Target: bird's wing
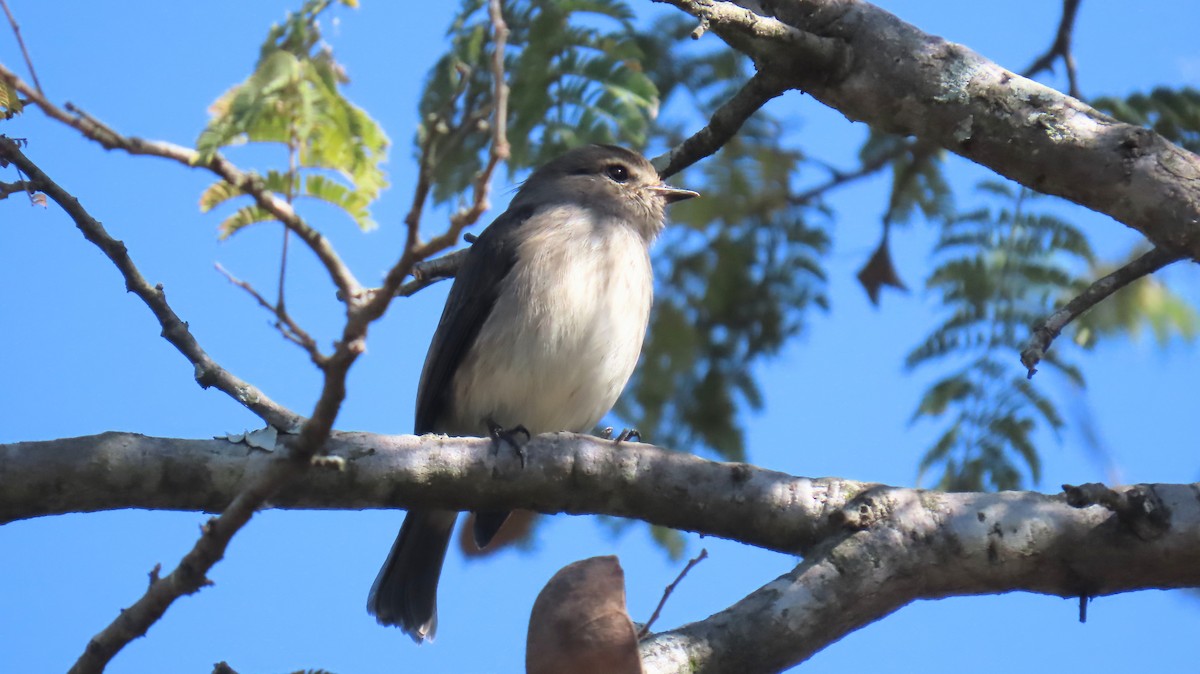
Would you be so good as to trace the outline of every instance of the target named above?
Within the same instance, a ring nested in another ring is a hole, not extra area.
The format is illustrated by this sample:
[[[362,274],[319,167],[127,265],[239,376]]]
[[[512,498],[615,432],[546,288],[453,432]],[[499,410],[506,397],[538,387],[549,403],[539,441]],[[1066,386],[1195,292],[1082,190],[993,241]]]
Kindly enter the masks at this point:
[[[448,404],[454,375],[475,341],[481,327],[490,315],[498,297],[502,282],[516,262],[516,242],[513,234],[532,213],[530,208],[510,208],[482,232],[470,249],[456,276],[426,358],[418,390],[414,431],[419,435],[444,430],[436,427]]]

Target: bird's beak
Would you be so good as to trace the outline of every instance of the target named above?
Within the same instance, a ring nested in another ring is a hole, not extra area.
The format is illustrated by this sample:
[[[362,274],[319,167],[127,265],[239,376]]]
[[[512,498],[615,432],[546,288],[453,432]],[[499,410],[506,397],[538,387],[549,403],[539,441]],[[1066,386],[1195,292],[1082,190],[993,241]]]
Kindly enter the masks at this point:
[[[700,196],[698,192],[681,188],[674,187],[664,184],[660,184],[649,187],[649,189],[662,198],[668,204]]]

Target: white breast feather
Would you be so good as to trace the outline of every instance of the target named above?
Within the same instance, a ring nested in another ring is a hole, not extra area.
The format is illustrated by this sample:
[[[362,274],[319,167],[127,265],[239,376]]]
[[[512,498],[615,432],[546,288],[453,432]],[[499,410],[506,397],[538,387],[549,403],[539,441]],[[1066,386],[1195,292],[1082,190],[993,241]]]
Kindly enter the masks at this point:
[[[448,431],[466,434],[484,434],[488,417],[507,429],[521,424],[533,434],[554,431],[588,432],[610,410],[636,366],[646,329],[652,298],[652,273],[645,242],[632,228],[614,223],[568,222],[551,217],[545,219],[556,224],[531,233],[518,249],[518,261],[508,275],[492,313],[455,377],[453,399],[459,402],[448,416]],[[505,319],[523,311],[531,312],[532,320],[517,321]],[[534,289],[519,298],[513,288]],[[498,349],[495,344],[518,344],[517,348]],[[502,326],[510,334],[499,334],[495,326]]]

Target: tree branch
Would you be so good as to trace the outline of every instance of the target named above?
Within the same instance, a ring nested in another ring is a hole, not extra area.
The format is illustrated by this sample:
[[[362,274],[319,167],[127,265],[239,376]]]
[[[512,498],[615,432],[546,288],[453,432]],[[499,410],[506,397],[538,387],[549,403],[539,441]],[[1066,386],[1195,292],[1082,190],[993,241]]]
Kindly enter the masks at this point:
[[[496,168],[510,157],[511,148],[507,138],[507,123],[509,88],[506,82],[504,57],[509,30],[503,17],[501,0],[488,0],[488,12],[492,27],[493,49],[491,63],[493,85],[491,119],[492,136],[487,163],[474,180],[472,203],[452,213],[449,225],[444,231],[426,242],[420,242],[419,231],[420,215],[432,186],[433,146],[433,131],[423,145],[419,162],[418,180],[410,210],[405,219],[407,238],[404,255],[388,275],[382,288],[368,291],[371,296],[384,292],[389,296],[409,296],[440,279],[453,277],[462,261],[461,251],[446,256],[440,261],[426,262],[428,258],[456,244],[464,229],[474,224],[490,207],[491,180]],[[462,84],[451,100],[456,101],[466,90],[468,73],[462,73]],[[401,285],[409,270],[413,271],[414,281]],[[433,273],[423,278],[419,272],[423,265]]]
[[[318,450],[325,444],[345,396],[345,381],[350,367],[364,350],[368,326],[385,312],[394,290],[348,306],[346,323],[333,353],[321,363],[325,381],[311,417],[304,419],[269,400],[256,388],[217,367],[189,334],[187,327],[167,305],[161,287],[151,288],[130,260],[123,243],[111,238],[99,223],[84,210],[81,205],[21,153],[16,143],[0,136],[0,157],[12,162],[29,176],[30,181],[64,208],[84,234],[109,257],[125,277],[127,289],[139,295],[163,325],[163,335],[196,365],[198,383],[217,386],[273,425],[284,430],[300,428],[287,459],[271,461],[269,468],[240,488],[220,517],[212,521],[191,551],[168,576],[153,581],[145,594],[92,639],[72,669],[72,673],[100,672],[117,652],[133,639],[145,633],[175,599],[203,588],[207,570],[222,558],[227,543],[261,505],[296,475],[303,473]],[[391,279],[397,284],[410,269],[398,264]]]
[[[801,30],[775,18],[761,15],[734,3],[717,0],[655,0],[669,3],[699,19],[701,29],[692,34],[697,40],[705,31],[712,30],[732,46],[755,60],[756,65],[771,63],[781,56],[785,61],[804,60],[811,72],[840,72],[849,65],[848,54],[840,40],[828,38],[811,31]]]
[[[720,106],[713,114],[708,124],[669,152],[652,160],[653,165],[663,167],[659,172],[660,176],[666,179],[717,151],[737,133],[748,118],[769,101],[783,93],[787,88],[786,84],[769,74],[758,72],[729,100]]]
[[[19,180],[11,183],[0,181],[0,200],[7,199],[11,194],[22,193],[32,195],[35,190],[27,181]]]
[[[117,618],[89,641],[84,652],[69,670],[69,674],[102,673],[110,660],[129,642],[144,635],[151,625],[162,617],[168,607],[179,597],[194,593],[211,582],[206,578],[207,571],[221,559],[231,539],[249,520],[254,513],[287,477],[299,471],[300,466],[294,462],[275,461],[263,478],[252,483],[239,493],[218,518],[211,519],[202,528],[202,536],[169,575],[160,578],[153,575],[148,591],[134,603],[121,611]]]
[[[848,183],[870,176],[886,167],[894,160],[917,147],[917,141],[910,141],[898,145],[890,152],[881,154],[868,161],[864,161],[862,165],[851,171],[843,171],[830,167],[826,169],[830,171],[830,177],[825,181],[789,198],[789,202],[795,205],[803,205],[808,203],[830,191]]]
[[[261,178],[253,173],[243,172],[220,154],[214,154],[211,160],[203,161],[195,150],[163,141],[152,141],[132,136],[125,136],[69,104],[66,111],[57,107],[0,63],[0,78],[22,93],[49,117],[70,126],[108,150],[119,149],[131,154],[155,156],[171,160],[190,167],[197,166],[207,169],[254,199],[256,203],[300,237],[319,259],[342,296],[353,298],[360,295],[361,286],[325,237],[307,224],[285,200],[266,189]]]
[[[297,323],[286,310],[281,293],[279,302],[275,304],[271,303],[249,283],[235,276],[217,262],[214,267],[231,283],[247,292],[256,302],[259,306],[272,313],[275,318],[274,326],[285,339],[299,346],[306,351],[313,363],[319,368],[324,366],[325,356],[320,351],[315,339]]]
[[[673,592],[679,584],[693,567],[708,557],[707,549],[702,549],[699,555],[689,560],[685,566],[675,579],[664,590],[662,597],[649,618],[638,632],[638,638],[642,639],[650,634],[650,629],[659,617],[663,608]]]
[[[1058,28],[1054,40],[1049,48],[1032,62],[1030,66],[1021,74],[1025,77],[1030,78],[1045,70],[1052,70],[1054,60],[1061,58],[1063,62],[1067,73],[1069,89],[1068,93],[1075,98],[1082,98],[1078,85],[1075,63],[1071,50],[1071,43],[1074,26],[1081,0],[1063,0],[1063,8]]]
[[[1081,294],[1031,328],[1031,336],[1028,343],[1021,353],[1021,362],[1028,370],[1029,379],[1037,372],[1036,366],[1044,356],[1053,341],[1067,324],[1118,290],[1135,281],[1183,258],[1182,254],[1158,248],[1154,248],[1111,273],[1095,281]]]
[[[344,465],[343,472],[308,471],[272,497],[272,508],[348,509],[438,506],[464,510],[525,508],[575,514],[607,513],[738,540],[790,554],[800,553],[841,527],[829,518],[852,498],[873,485],[844,480],[800,478],[744,464],[724,464],[639,443],[617,443],[592,436],[563,433],[537,436],[526,446],[527,466],[523,470],[516,456],[495,454],[490,439],[335,432],[321,450]],[[0,493],[0,523],[47,515],[137,507],[215,512],[233,499],[244,484],[258,480],[277,461],[275,455],[225,440],[189,440],[151,437],[126,433],[108,433],[97,436],[0,445],[0,472],[13,478]],[[297,443],[296,436],[281,436],[284,449]],[[188,490],[170,486],[188,484]]]
[[[508,91],[504,67],[504,56],[509,29],[502,16],[500,0],[488,0],[488,11],[493,30],[492,76],[493,80],[492,135],[487,164],[474,180],[472,201],[469,206],[461,208],[451,216],[450,225],[445,231],[429,241],[417,246],[413,253],[416,260],[423,260],[457,243],[463,230],[476,222],[490,207],[490,191],[492,177],[496,168],[510,157],[510,147],[507,137]]]
[[[708,620],[654,635],[641,646],[647,671],[776,671],[801,661],[836,639],[915,600],[1019,590],[1062,596],[1100,596],[1139,589],[1200,586],[1200,485],[1149,485],[1103,490],[1108,496],[1078,499],[1025,492],[947,494],[831,479],[806,479],[741,464],[720,463],[651,446],[563,433],[537,436],[528,444],[525,470],[514,456],[494,455],[488,439],[335,433],[323,450],[342,461],[344,471],[308,470],[271,498],[273,508],[447,507],[456,509],[529,508],[543,512],[598,513],[631,517],[807,557],[798,567]],[[109,433],[82,438],[0,445],[0,472],[10,477],[0,495],[0,521],[64,512],[122,508],[213,509],[280,463],[270,454],[223,440],[182,440]]]
[[[43,89],[38,78],[28,50],[21,34],[19,25],[5,0],[0,0],[0,8],[2,8],[9,22],[30,75],[39,94],[43,93]]]
[[[1062,497],[1018,492],[950,494],[886,488],[869,492],[841,512],[871,512],[860,531],[831,538],[794,569],[709,619],[650,637],[641,647],[646,672],[677,672],[778,671],[797,664],[852,631],[881,618],[914,600],[1018,591],[1087,598],[1146,588],[1191,587],[1200,585],[1200,502],[1196,485],[1142,485],[1161,499],[1172,520],[1169,534],[1149,542],[1138,538],[1110,512],[1102,507],[1072,508]]]
[[[468,249],[463,248],[433,259],[424,260],[414,265],[413,270],[413,280],[405,283],[397,289],[396,295],[407,297],[438,281],[454,277],[464,261]]]
[[[87,212],[79,201],[50,178],[20,150],[16,142],[0,135],[0,158],[14,164],[30,178],[26,182],[33,188],[44,193],[59,205],[75,223],[86,239],[98,247],[113,263],[124,278],[126,290],[135,294],[147,305],[162,327],[162,337],[174,346],[194,365],[196,382],[203,388],[215,387],[240,403],[267,423],[283,430],[296,430],[304,418],[272,400],[261,390],[227,371],[212,359],[193,337],[186,322],[182,321],[168,303],[161,285],[152,286],[141,274],[129,255],[124,243],[111,237],[103,226]]]
[[[123,243],[112,238],[101,225],[84,210],[80,202],[55,183],[19,150],[16,142],[0,136],[0,158],[14,164],[29,177],[29,182],[56,202],[70,215],[86,238],[99,247],[125,277],[127,290],[136,293],[150,308],[163,327],[163,336],[196,366],[196,379],[203,387],[216,386],[279,429],[300,428],[300,435],[288,460],[275,460],[255,479],[241,486],[219,517],[210,521],[203,529],[201,537],[173,571],[165,577],[154,577],[146,593],[91,639],[69,672],[73,674],[98,673],[130,641],[144,634],[177,597],[196,592],[206,584],[206,571],[222,558],[229,541],[263,503],[293,476],[303,472],[316,450],[323,444],[344,396],[345,371],[360,351],[366,323],[351,321],[363,333],[354,341],[339,345],[334,355],[339,361],[327,363],[325,386],[313,417],[306,420],[268,399],[256,388],[230,374],[210,359],[167,303],[161,286],[151,287],[132,262]]]
[[[1142,233],[1156,245],[1200,260],[1200,159],[1149,130],[1118,122],[1073,98],[1008,71],[963,46],[927,34],[863,0],[797,0],[762,3],[777,19],[765,19],[747,11],[723,11],[733,4],[695,0],[667,0],[684,11],[709,20],[713,32],[754,59],[760,70],[772,73],[850,118],[890,133],[912,135],[968,158],[1035,190],[1060,197],[1111,216]],[[824,61],[791,36],[793,31],[815,36],[831,45]],[[763,21],[786,22],[788,30],[756,31]],[[713,20],[713,6],[722,6],[721,22]],[[853,61],[853,69],[839,65]]]

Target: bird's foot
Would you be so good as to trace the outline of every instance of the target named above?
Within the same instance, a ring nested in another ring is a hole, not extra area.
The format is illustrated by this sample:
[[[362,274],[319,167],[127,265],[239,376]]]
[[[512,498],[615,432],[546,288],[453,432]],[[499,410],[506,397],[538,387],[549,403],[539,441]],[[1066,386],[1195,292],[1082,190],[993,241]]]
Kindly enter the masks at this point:
[[[526,453],[523,445],[531,439],[531,434],[522,424],[506,429],[493,420],[488,419],[487,424],[489,435],[493,441],[492,454],[498,454],[501,443],[506,443],[513,448],[520,460],[522,470],[526,465]],[[525,435],[523,443],[516,439],[516,435]]]
[[[618,444],[628,441],[629,442],[642,442],[642,438],[638,429],[626,428],[616,437],[615,442]]]

